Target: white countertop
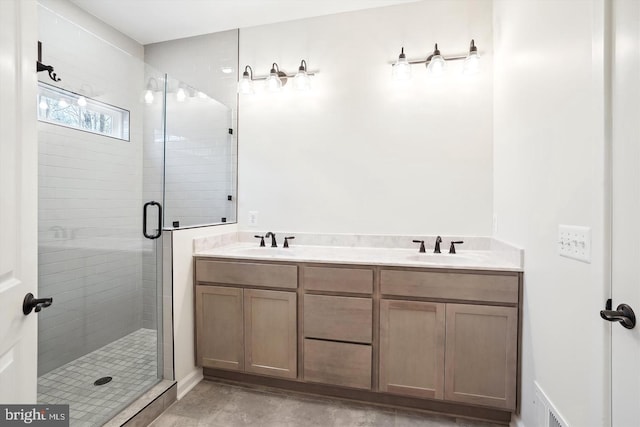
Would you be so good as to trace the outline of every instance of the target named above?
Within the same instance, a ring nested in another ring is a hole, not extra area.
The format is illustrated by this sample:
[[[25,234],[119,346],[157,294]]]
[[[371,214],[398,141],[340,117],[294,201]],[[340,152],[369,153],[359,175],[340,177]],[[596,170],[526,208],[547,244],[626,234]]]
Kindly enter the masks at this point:
[[[197,248],[194,252],[194,256],[233,259],[279,261],[314,263],[324,263],[370,265],[410,267],[438,268],[522,272],[522,264],[514,261],[513,257],[505,256],[505,251],[495,250],[458,250],[456,254],[448,254],[448,247],[442,246],[442,254],[435,254],[429,250],[425,253],[419,253],[418,249],[363,247],[296,245],[294,240],[289,248],[278,247],[270,248],[266,238],[267,247],[261,247],[255,242],[232,242],[211,248]]]

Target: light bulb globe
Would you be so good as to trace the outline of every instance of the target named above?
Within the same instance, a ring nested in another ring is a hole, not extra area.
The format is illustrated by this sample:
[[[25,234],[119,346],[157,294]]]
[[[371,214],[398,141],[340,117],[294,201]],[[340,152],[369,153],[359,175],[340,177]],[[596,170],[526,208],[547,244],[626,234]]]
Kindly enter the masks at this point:
[[[408,61],[404,52],[404,47],[402,47],[401,52],[399,56],[397,61],[393,64],[392,73],[393,80],[399,81],[403,81],[411,79],[411,65]]]
[[[154,100],[154,96],[152,91],[149,89],[148,88],[145,92],[144,99],[145,103],[148,104],[152,104]]]
[[[278,92],[281,90],[282,86],[282,82],[279,77],[277,73],[272,73],[267,77],[266,82],[266,87],[268,91],[273,93]]]
[[[253,82],[250,77],[249,73],[245,71],[241,80],[239,81],[238,86],[238,93],[241,94],[253,94],[254,92]]]
[[[311,88],[311,80],[309,75],[304,70],[300,70],[295,76],[293,80],[293,85],[296,90],[301,91],[309,91]]]
[[[186,98],[186,93],[184,89],[183,88],[179,88],[176,93],[176,100],[179,102],[184,102]]]
[[[427,66],[427,73],[432,77],[441,77],[444,73],[444,71],[446,66],[446,62],[441,55],[434,55],[431,59]]]
[[[465,58],[463,68],[463,74],[468,75],[472,75],[478,73],[480,69],[480,63],[479,65],[480,60],[479,56],[476,51],[468,53],[470,54]]]

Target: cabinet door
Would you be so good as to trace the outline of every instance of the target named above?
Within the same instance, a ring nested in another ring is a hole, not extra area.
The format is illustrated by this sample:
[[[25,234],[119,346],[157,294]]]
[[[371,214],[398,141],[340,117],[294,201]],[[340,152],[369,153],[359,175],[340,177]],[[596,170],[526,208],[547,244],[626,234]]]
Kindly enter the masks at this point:
[[[198,366],[227,369],[240,371],[244,368],[242,298],[242,289],[236,288],[197,285],[196,290],[196,346],[197,352],[196,357]]]
[[[446,304],[446,349],[445,372],[445,399],[460,402],[490,406],[514,410],[516,398],[517,356],[517,308],[506,307],[454,304]]]
[[[381,391],[418,397],[443,399],[444,381],[445,318],[445,305],[441,303],[385,300],[381,300],[380,307],[380,363],[379,386]]]
[[[245,346],[245,371],[255,373],[288,378],[297,378],[297,345],[296,294],[291,292],[244,289]]]

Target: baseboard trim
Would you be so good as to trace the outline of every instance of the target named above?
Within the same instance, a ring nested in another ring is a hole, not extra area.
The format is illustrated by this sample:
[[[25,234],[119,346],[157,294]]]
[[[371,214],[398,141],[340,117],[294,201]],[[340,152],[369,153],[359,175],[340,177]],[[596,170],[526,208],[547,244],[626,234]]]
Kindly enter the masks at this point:
[[[487,421],[508,426],[511,420],[511,412],[498,409],[454,403],[439,400],[415,398],[376,392],[315,383],[308,383],[297,381],[209,368],[203,368],[204,379],[215,380],[228,380],[243,384],[250,384],[275,388],[307,394],[326,396],[352,401],[356,401],[381,406],[402,408],[424,412]]]
[[[203,373],[202,369],[197,368],[190,373],[182,379],[178,381],[178,388],[177,399],[179,400],[198,384],[203,378]]]
[[[521,417],[514,414],[512,417],[511,424],[510,422],[510,427],[526,427]]]

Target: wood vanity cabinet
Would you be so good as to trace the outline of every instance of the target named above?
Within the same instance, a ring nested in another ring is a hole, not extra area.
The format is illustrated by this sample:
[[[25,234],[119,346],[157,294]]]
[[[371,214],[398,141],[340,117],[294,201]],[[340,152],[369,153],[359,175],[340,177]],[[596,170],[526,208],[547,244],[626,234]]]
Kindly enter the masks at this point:
[[[196,317],[196,361],[198,366],[238,371],[287,378],[297,378],[297,296],[295,292],[230,286],[235,285],[281,287],[291,289],[297,288],[297,267],[268,264],[236,263],[197,260],[196,265],[195,313]]]
[[[301,275],[304,292],[303,317],[303,377],[305,381],[368,390],[372,388],[373,322],[373,268],[347,268],[303,266]]]
[[[195,258],[196,357],[206,376],[253,382],[297,390],[508,422],[517,405],[520,311],[522,272],[511,272],[381,266],[272,262]]]
[[[380,358],[379,385],[380,391],[417,397],[442,399],[444,395],[445,335],[445,304],[432,302],[389,300],[383,299],[380,303]]]
[[[244,371],[244,363],[243,289],[238,288],[196,285],[196,292],[196,358],[199,366]]]
[[[516,406],[516,385],[517,377],[519,276],[515,274],[458,273],[430,272],[411,270],[383,270],[381,274],[380,355],[380,389],[391,393],[439,399],[514,410]],[[434,298],[445,302],[430,302],[393,300],[394,295],[405,298]]]
[[[511,409],[515,409],[516,399],[517,357],[517,309],[513,307],[490,306],[463,304],[446,304],[446,341],[445,380],[444,399],[453,401]]]

